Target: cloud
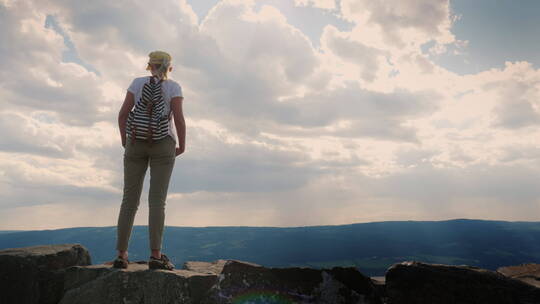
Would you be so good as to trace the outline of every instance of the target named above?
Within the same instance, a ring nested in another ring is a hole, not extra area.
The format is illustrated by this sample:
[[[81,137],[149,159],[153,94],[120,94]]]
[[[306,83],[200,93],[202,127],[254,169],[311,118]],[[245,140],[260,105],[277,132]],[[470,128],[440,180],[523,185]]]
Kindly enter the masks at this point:
[[[449,0],[438,0],[434,1],[430,0],[408,0],[397,2],[359,0],[341,0],[341,7],[342,14],[345,19],[360,24],[372,24],[379,27],[385,41],[398,47],[402,47],[412,42],[417,43],[422,43],[434,39],[443,44],[450,43],[456,39],[450,31],[452,20],[449,9]]]
[[[336,0],[294,0],[294,4],[297,6],[311,6],[323,9],[336,9]]]
[[[321,24],[320,49],[290,19],[299,14],[286,14],[269,2],[257,6],[255,1],[225,0],[216,4],[205,17],[196,15],[186,1],[160,1],[149,11],[147,1],[132,1],[128,7],[105,1],[83,3],[55,0],[34,2],[24,0],[0,3],[0,62],[9,69],[0,69],[0,127],[4,130],[0,142],[1,223],[6,227],[56,227],[61,220],[47,217],[71,215],[70,225],[95,225],[87,216],[98,208],[104,217],[100,225],[115,223],[123,184],[122,150],[116,118],[131,78],[143,75],[148,52],[159,48],[173,54],[173,78],[183,86],[187,132],[185,153],[177,159],[169,189],[168,210],[169,225],[311,225],[399,219],[427,220],[466,217],[501,219],[533,219],[538,210],[538,192],[533,182],[538,166],[538,71],[529,62],[506,62],[505,67],[467,75],[457,75],[436,64],[421,49],[428,42],[436,54],[463,43],[453,36],[449,1],[405,1],[391,5],[381,1],[296,1],[294,9],[317,8],[351,22],[355,26],[349,29],[332,24]],[[66,51],[79,54],[72,62],[66,62]],[[47,18],[55,21],[56,27],[45,27]],[[32,222],[47,216],[41,224]]]
[[[507,69],[510,75],[509,79],[492,81],[485,84],[483,88],[487,91],[493,90],[497,92],[497,103],[492,111],[496,117],[491,126],[512,129],[516,129],[531,126],[538,126],[540,123],[540,81],[538,77],[538,71],[534,71],[528,63],[512,65],[507,64]],[[522,74],[514,74],[518,71],[522,71]]]
[[[41,124],[33,119],[22,115],[16,112],[4,111],[0,113],[0,129],[5,130],[10,130],[10,132],[5,132],[0,139],[0,150],[5,151],[19,153],[33,153],[53,158],[63,158],[70,157],[73,153],[62,144],[66,144],[65,139],[58,138],[54,138],[57,134],[53,135],[52,129],[55,129],[55,125],[47,124]]]
[[[540,147],[535,146],[530,144],[521,144],[517,145],[511,145],[503,148],[503,151],[501,156],[500,161],[504,163],[510,162],[523,161],[523,160],[528,161],[537,161],[540,157]]]
[[[45,14],[31,6],[28,1],[17,1],[10,7],[0,6],[2,17],[0,23],[3,29],[0,39],[1,44],[7,46],[0,51],[0,63],[10,69],[2,69],[0,76],[2,83],[3,98],[2,103],[3,107],[23,111],[41,110],[54,112],[59,115],[59,119],[66,124],[81,126],[89,126],[97,119],[99,120],[102,114],[99,109],[103,96],[94,88],[99,84],[95,74],[87,71],[79,65],[61,62],[61,53],[65,48],[62,37],[53,30],[44,27]]]
[[[94,205],[99,202],[119,193],[109,185],[105,174],[96,170],[87,162],[76,161],[68,159],[51,162],[48,158],[24,155],[19,155],[8,160],[3,153],[4,160],[0,168],[2,179],[1,187],[2,191],[0,199],[3,208],[14,206],[25,206],[44,205],[52,203],[76,201]]]
[[[315,69],[319,64],[307,37],[287,23],[282,15],[274,8],[263,6],[259,12],[254,12],[252,5],[222,1],[211,10],[201,25],[201,32],[215,39],[216,43],[228,67],[215,73],[208,71],[210,77],[206,82],[214,88],[211,95],[203,96],[208,108],[201,109],[206,116],[225,124],[236,131],[253,130],[252,121],[260,116],[278,116],[288,109],[277,101],[280,96],[291,95],[304,81],[310,81]],[[235,122],[240,122],[239,127],[235,126]],[[247,123],[251,128],[246,128]]]
[[[400,148],[402,149],[396,153],[396,162],[401,165],[407,167],[411,166],[415,166],[422,163],[429,162],[432,157],[440,153],[439,151],[431,150],[426,150],[415,148]]]
[[[409,199],[429,204],[434,208],[442,207],[446,204],[458,204],[457,201],[462,200],[461,206],[470,198],[480,198],[488,200],[494,200],[494,205],[507,204],[517,206],[530,204],[531,207],[540,208],[536,204],[540,198],[540,192],[534,185],[534,180],[540,173],[537,169],[517,164],[511,165],[488,165],[482,164],[469,166],[465,168],[454,167],[438,168],[429,163],[425,163],[403,172],[386,177],[379,183],[372,184],[370,188],[377,197],[388,196],[403,199]],[[448,206],[454,208],[456,206]]]
[[[296,189],[301,187],[311,179],[315,178],[331,169],[321,168],[316,162],[309,165],[312,161],[304,153],[285,147],[270,146],[250,141],[245,139],[235,143],[228,143],[207,128],[193,127],[191,131],[192,142],[186,145],[187,153],[177,158],[169,190],[173,193],[181,193],[199,191],[222,192],[265,192],[272,195],[276,192]]]
[[[352,83],[348,83],[348,87],[329,91],[318,94],[309,94],[301,98],[294,98],[287,101],[292,110],[282,115],[278,121],[281,134],[310,136],[323,135],[354,137],[358,138],[364,136],[386,140],[405,141],[417,141],[414,128],[404,126],[408,120],[428,114],[437,110],[437,99],[441,97],[434,92],[427,91],[416,93],[412,93],[406,90],[399,89],[391,93],[379,93],[365,90]]]
[[[372,47],[366,45],[360,42],[351,40],[347,36],[340,33],[333,27],[329,26],[323,35],[322,40],[324,41],[324,45],[334,54],[342,58],[345,62],[357,65],[360,72],[359,74],[361,78],[369,82],[374,81],[377,72],[379,68],[379,62],[381,56],[384,59],[390,55],[388,52]]]

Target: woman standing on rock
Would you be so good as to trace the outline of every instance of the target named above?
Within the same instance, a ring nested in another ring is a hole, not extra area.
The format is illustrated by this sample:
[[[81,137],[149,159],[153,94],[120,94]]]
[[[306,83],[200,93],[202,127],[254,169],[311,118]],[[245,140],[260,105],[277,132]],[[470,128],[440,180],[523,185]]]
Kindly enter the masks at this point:
[[[138,208],[147,167],[150,166],[149,211],[149,240],[151,252],[148,263],[149,269],[164,269],[173,270],[174,266],[166,255],[161,252],[162,238],[164,226],[166,200],[170,178],[172,173],[176,157],[185,151],[185,121],[183,116],[182,105],[183,98],[181,86],[175,81],[167,78],[167,73],[172,71],[171,57],[167,52],[156,51],[149,53],[149,60],[146,70],[151,71],[151,76],[136,77],[128,88],[124,102],[119,113],[118,120],[124,154],[123,158],[124,166],[124,183],[123,198],[118,219],[116,248],[118,252],[117,257],[112,264],[114,268],[127,268],[129,262],[127,250],[135,216]],[[176,147],[177,138],[177,132],[179,147]],[[174,128],[172,121],[174,115]]]

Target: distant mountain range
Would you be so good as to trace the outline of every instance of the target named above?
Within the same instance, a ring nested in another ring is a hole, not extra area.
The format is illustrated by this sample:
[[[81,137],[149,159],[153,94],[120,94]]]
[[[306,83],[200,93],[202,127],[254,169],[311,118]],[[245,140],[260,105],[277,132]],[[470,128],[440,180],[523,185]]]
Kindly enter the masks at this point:
[[[364,274],[370,276],[383,276],[387,268],[393,264],[407,260],[452,265],[471,265],[495,271],[498,267],[526,263],[540,263],[540,222],[517,222],[463,219],[443,221],[393,221],[321,226],[285,227],[214,226],[208,227],[183,227],[165,226],[162,249],[179,269],[185,261],[213,261],[219,259],[235,259],[252,262],[268,267],[293,267],[329,268],[335,266],[355,266]],[[52,244],[80,243],[91,252],[92,264],[98,264],[115,259],[116,226],[110,227],[82,227],[50,230],[28,231],[0,231],[0,249]],[[147,260],[149,256],[148,226],[134,226],[128,251],[131,261]]]

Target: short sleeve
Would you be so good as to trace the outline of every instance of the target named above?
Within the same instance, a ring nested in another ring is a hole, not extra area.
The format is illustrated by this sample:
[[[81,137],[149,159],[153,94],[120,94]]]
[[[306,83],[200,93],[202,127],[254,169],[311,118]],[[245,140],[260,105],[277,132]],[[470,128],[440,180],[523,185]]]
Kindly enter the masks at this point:
[[[178,83],[174,82],[172,87],[171,98],[178,97],[178,96],[183,97],[182,90],[181,86]]]
[[[134,94],[136,94],[137,90],[137,83],[136,79],[133,79],[133,80],[129,86],[128,89],[128,91]]]

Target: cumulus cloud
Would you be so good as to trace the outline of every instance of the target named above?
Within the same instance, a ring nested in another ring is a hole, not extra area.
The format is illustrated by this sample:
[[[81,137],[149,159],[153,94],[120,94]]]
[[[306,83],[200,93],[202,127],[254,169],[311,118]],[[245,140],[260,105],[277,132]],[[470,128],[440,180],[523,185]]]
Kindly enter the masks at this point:
[[[379,61],[381,58],[385,59],[390,56],[389,52],[368,46],[358,41],[350,40],[348,36],[340,33],[333,27],[328,27],[322,38],[324,44],[332,53],[341,58],[346,62],[357,65],[360,71],[359,76],[363,79],[370,82],[374,81],[377,72],[379,68]]]
[[[59,227],[50,216],[68,214],[62,210],[71,207],[71,225],[95,225],[84,218],[98,205],[104,217],[102,225],[115,224],[123,183],[122,153],[116,117],[131,78],[147,74],[144,70],[148,52],[159,48],[173,54],[173,78],[182,85],[187,126],[186,152],[177,159],[169,189],[168,210],[169,225],[267,225],[284,226],[330,224],[397,219],[442,219],[455,216],[500,219],[531,219],[538,210],[538,190],[532,181],[538,172],[538,71],[528,62],[507,62],[503,68],[460,76],[439,66],[420,50],[423,44],[432,43],[431,53],[442,54],[453,46],[467,45],[452,34],[453,20],[448,1],[404,1],[390,5],[383,1],[295,1],[295,9],[320,8],[354,24],[350,31],[332,24],[321,24],[320,48],[313,47],[312,39],[293,25],[289,17],[269,2],[256,6],[255,1],[221,0],[204,16],[197,16],[187,1],[160,1],[149,11],[147,1],[132,1],[128,7],[105,1],[78,3],[63,0],[33,1],[0,1],[0,62],[9,69],[0,69],[0,127],[4,130],[0,142],[1,221],[6,229],[18,227]],[[77,51],[78,61],[66,62],[64,54]],[[58,28],[45,26],[47,18],[54,18]],[[48,221],[29,223],[45,216]],[[136,223],[145,224],[144,216]]]
[[[300,188],[311,179],[323,174],[330,169],[321,168],[302,152],[286,147],[271,147],[245,138],[236,142],[224,142],[222,138],[210,130],[198,127],[194,127],[191,132],[192,142],[187,149],[194,148],[182,158],[177,159],[170,187],[171,191],[180,193],[200,191],[221,192],[264,192],[271,193]]]
[[[16,112],[5,111],[0,113],[0,129],[5,130],[10,130],[10,132],[5,132],[0,139],[0,150],[18,153],[31,153],[46,156],[53,158],[65,158],[71,156],[71,151],[67,149],[65,139],[54,138],[54,136],[60,136],[53,131],[56,127],[54,124],[41,124],[33,118],[24,116]]]
[[[3,30],[0,36],[0,41],[5,47],[0,52],[2,64],[11,68],[1,70],[0,75],[2,82],[3,99],[2,104],[5,109],[15,109],[22,111],[42,110],[55,112],[61,121],[67,124],[81,126],[89,126],[96,120],[100,119],[102,115],[100,108],[103,97],[95,87],[99,85],[95,74],[87,71],[79,65],[75,64],[62,62],[61,57],[62,52],[65,48],[62,37],[53,30],[44,27],[46,14],[36,9],[27,1],[17,1],[8,7],[4,6],[0,7],[3,16],[0,21]]]
[[[386,42],[402,47],[406,44],[419,43],[434,39],[441,43],[449,43],[455,40],[455,36],[451,33],[452,17],[450,14],[448,0],[439,0],[435,1],[429,0],[410,0],[395,2],[359,0],[341,0],[341,10],[344,18],[357,23],[366,24],[373,24],[380,28]]]
[[[484,89],[488,91],[493,90],[497,92],[497,103],[492,110],[496,118],[492,124],[495,127],[500,127],[512,129],[521,128],[531,126],[538,126],[540,122],[540,78],[538,72],[532,72],[531,69],[524,68],[524,74],[516,75],[510,79],[493,81],[485,84]]]
[[[336,0],[294,0],[294,4],[298,6],[311,6],[324,9],[335,9],[336,7]]]

